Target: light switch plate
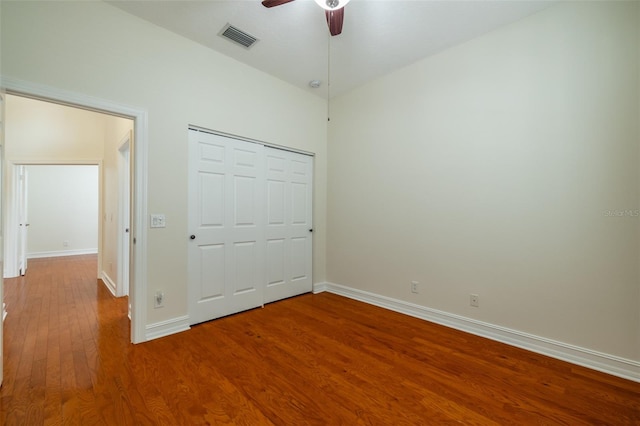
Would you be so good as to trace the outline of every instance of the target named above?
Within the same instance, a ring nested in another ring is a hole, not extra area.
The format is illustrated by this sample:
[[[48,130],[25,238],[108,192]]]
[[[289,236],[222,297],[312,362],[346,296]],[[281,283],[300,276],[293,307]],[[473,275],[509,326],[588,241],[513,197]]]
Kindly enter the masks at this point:
[[[150,225],[151,228],[162,228],[166,227],[165,215],[163,214],[151,214],[151,218]]]

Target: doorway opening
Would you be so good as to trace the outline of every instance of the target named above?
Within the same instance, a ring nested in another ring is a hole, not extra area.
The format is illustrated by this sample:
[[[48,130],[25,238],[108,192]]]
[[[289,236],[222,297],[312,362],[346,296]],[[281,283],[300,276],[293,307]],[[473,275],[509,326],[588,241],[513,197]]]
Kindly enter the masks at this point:
[[[75,218],[78,226],[74,228],[73,223],[57,227],[58,235],[40,232],[41,241],[35,241],[27,236],[30,225],[36,225],[40,230],[51,229],[51,225],[61,225],[65,210],[69,213],[86,204],[87,197],[95,197],[97,202],[95,216],[86,219],[96,224],[93,247],[98,255],[97,278],[102,279],[114,295],[127,295],[117,290],[118,264],[122,259],[129,263],[128,253],[118,253],[118,223],[121,219],[119,194],[122,189],[119,180],[120,155],[119,151],[123,135],[130,135],[133,128],[133,120],[20,96],[6,95],[5,155],[7,176],[5,190],[6,209],[5,228],[5,278],[26,274],[28,256],[44,257],[39,253],[55,255],[74,254],[73,249],[87,249],[87,238],[79,233],[81,217]],[[76,175],[82,169],[56,167],[56,165],[97,165],[98,171],[95,194],[89,194],[78,180],[89,181],[92,177]],[[28,195],[28,168],[34,171],[48,171],[48,175],[40,176],[39,181],[48,188],[38,191],[38,199]],[[27,220],[29,200],[43,203],[34,213],[41,215],[38,224],[32,224]],[[36,169],[39,164],[51,166]],[[129,170],[121,172],[129,176]],[[41,213],[43,209],[48,210],[46,214]]]
[[[97,276],[115,296],[129,295],[129,285],[142,275],[135,263],[135,224],[143,221],[143,217],[132,218],[134,207],[141,209],[132,195],[136,193],[136,165],[128,159],[138,147],[134,145],[134,135],[146,136],[146,113],[91,98],[55,91],[55,97],[51,96],[52,89],[27,87],[25,91],[8,89],[5,101],[5,163],[3,197],[5,204],[5,264],[3,275],[9,277],[27,273],[28,257],[41,257],[48,251],[29,250],[28,231],[34,224],[25,215],[29,211],[28,206],[18,203],[20,171],[33,167],[90,165],[98,170],[97,200],[97,244],[94,249],[98,256]],[[144,324],[135,317],[135,295],[131,296],[129,306],[129,317],[131,321],[131,342],[136,343],[144,341]],[[59,236],[54,240],[61,248],[57,254],[53,249],[47,254],[56,255],[74,254],[73,239]],[[138,308],[139,319],[144,318],[144,309]],[[139,306],[144,306],[141,295],[137,297]],[[91,248],[84,247],[77,250],[90,252]],[[20,223],[25,232],[20,234]],[[28,182],[24,188],[28,195]],[[126,229],[126,235],[118,235]]]
[[[24,276],[27,272],[29,259],[93,254],[97,255],[99,251],[99,202],[101,193],[99,183],[101,169],[99,164],[73,164],[29,165],[19,164],[14,167],[14,181],[16,185],[16,191],[6,191],[14,197],[6,204],[16,210],[18,222],[17,252],[18,274]]]

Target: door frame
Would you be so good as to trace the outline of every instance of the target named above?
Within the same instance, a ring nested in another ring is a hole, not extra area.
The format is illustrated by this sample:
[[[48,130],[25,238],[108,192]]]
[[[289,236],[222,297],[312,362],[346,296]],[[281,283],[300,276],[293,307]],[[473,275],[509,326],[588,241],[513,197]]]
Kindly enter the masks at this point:
[[[19,240],[21,235],[19,231],[20,221],[20,202],[19,197],[21,192],[20,185],[20,166],[27,165],[21,162],[9,162],[5,161],[3,169],[4,173],[3,180],[3,207],[4,243],[7,247],[3,247],[4,251],[4,264],[3,277],[16,277],[20,276],[20,257]]]
[[[134,132],[133,136],[136,142],[131,153],[132,161],[132,176],[131,235],[132,245],[131,250],[130,291],[131,317],[131,343],[140,343],[146,341],[146,327],[147,305],[146,301],[147,289],[147,193],[148,167],[148,113],[145,109],[124,105],[111,101],[82,94],[24,81],[0,76],[2,87],[7,93],[61,104],[82,109],[91,110],[134,120]]]
[[[4,304],[4,286],[2,272],[4,268],[3,264],[4,260],[3,250],[4,246],[3,220],[1,220],[4,215],[4,206],[2,194],[3,193],[4,177],[4,142],[5,118],[4,114],[5,100],[5,91],[1,84],[0,87],[0,387],[2,386],[4,374],[4,360],[3,356],[4,350],[4,336],[4,320],[7,313]]]

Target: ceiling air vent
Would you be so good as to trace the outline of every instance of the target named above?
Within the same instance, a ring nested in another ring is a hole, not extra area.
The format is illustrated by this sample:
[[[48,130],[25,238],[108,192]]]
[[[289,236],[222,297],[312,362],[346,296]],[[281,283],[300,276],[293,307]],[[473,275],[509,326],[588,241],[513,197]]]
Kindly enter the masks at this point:
[[[248,49],[259,40],[257,38],[229,24],[226,24],[219,34],[221,36]]]

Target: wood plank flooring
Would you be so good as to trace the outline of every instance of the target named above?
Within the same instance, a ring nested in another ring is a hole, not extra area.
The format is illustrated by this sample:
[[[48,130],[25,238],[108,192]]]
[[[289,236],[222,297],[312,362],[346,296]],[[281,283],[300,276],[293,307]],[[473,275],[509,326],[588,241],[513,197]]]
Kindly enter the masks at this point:
[[[0,425],[306,425],[436,425],[440,424],[513,425],[543,424],[550,425],[640,425],[640,384],[587,369],[330,294],[305,295],[194,327],[190,331],[138,345],[130,345],[126,298],[115,299],[96,278],[96,256],[31,260],[27,277],[5,280],[5,299],[9,313],[5,323],[5,381],[0,393]]]

